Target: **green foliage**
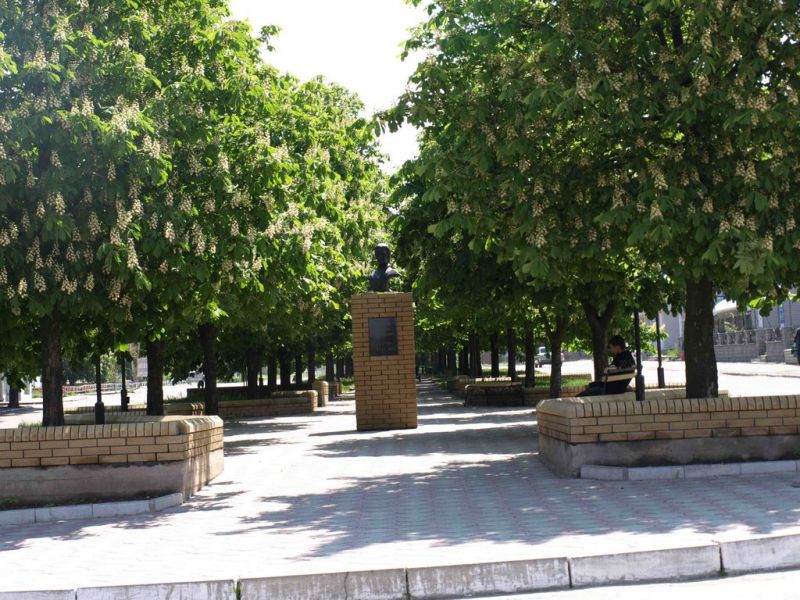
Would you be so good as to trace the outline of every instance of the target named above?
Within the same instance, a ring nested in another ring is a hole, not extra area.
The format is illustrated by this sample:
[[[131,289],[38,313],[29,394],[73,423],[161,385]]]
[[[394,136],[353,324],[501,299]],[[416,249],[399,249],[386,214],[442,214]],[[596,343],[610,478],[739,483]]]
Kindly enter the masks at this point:
[[[560,2],[462,0],[429,3],[430,21],[418,31],[408,47],[432,52],[413,77],[417,87],[390,118],[401,116],[422,127],[435,143],[416,169],[430,181],[426,193],[448,201],[448,215],[434,230],[467,229],[485,238],[487,247],[498,245],[523,274],[558,281],[592,274],[592,281],[637,281],[630,268],[661,273],[678,283],[708,278],[731,297],[750,297],[774,291],[776,282],[797,279],[797,262],[790,259],[800,244],[797,203],[798,99],[796,8],[793,4],[750,2]],[[625,256],[630,247],[637,248],[638,257]]]
[[[267,66],[260,55],[278,28],[264,28],[259,41],[245,24],[231,19],[225,2],[217,0],[136,1],[132,2],[66,0],[0,2],[0,290],[0,309],[13,317],[0,323],[0,365],[20,379],[37,376],[40,362],[39,322],[52,317],[62,326],[62,351],[76,361],[136,341],[165,340],[176,375],[196,365],[196,334],[197,326],[213,322],[230,349],[255,344],[303,345],[312,342],[343,346],[348,342],[345,318],[351,293],[361,288],[364,267],[373,243],[382,238],[383,206],[387,188],[373,128],[363,117],[359,100],[341,87],[316,79],[304,84]],[[235,364],[236,351],[222,363]]]
[[[549,296],[562,308],[568,298],[600,314],[611,309],[616,315],[611,327],[624,330],[635,307],[651,314],[667,304],[677,311],[684,305],[686,286],[706,278],[732,299],[766,298],[768,303],[784,298],[798,279],[798,262],[792,258],[800,247],[797,155],[800,150],[796,4],[736,0],[669,2],[530,2],[526,0],[434,0],[427,3],[429,18],[408,41],[405,52],[422,51],[428,54],[411,79],[410,89],[395,109],[382,115],[381,125],[392,129],[407,121],[423,130],[421,156],[404,168],[405,192],[399,204],[404,227],[417,237],[426,222],[431,246],[462,247],[509,265],[542,307]],[[469,285],[461,289],[477,314],[488,299]]]

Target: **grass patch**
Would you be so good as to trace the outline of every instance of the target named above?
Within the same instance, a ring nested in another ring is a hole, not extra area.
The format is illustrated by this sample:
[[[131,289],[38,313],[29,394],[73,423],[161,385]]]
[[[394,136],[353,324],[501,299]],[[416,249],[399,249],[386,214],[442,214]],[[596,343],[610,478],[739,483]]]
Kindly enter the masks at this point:
[[[581,375],[576,376],[564,375],[562,378],[562,387],[587,387],[591,382],[591,380]],[[550,384],[550,378],[546,376],[541,377],[537,376],[535,386],[537,388],[548,388]]]
[[[351,377],[345,377],[340,379],[341,384],[342,388],[342,393],[348,393],[352,391],[354,387],[353,378]]]

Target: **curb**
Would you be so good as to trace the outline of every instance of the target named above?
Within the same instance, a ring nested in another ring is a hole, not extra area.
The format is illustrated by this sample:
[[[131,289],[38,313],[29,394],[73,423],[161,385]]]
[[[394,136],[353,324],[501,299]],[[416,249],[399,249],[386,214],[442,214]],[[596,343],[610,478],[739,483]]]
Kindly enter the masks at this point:
[[[742,476],[783,473],[792,473],[800,471],[800,461],[794,460],[783,460],[781,461],[767,461],[713,464],[705,464],[646,467],[622,467],[598,465],[582,465],[580,472],[580,479],[604,481],[638,481],[710,478],[728,476]]]
[[[248,579],[83,588],[56,591],[0,592],[0,600],[270,600],[276,598],[283,600],[442,600],[468,597],[564,590],[626,584],[637,584],[719,578],[723,576],[800,568],[800,534],[689,546],[687,547],[592,556],[562,557],[488,563],[270,577]]]
[[[139,586],[131,586],[80,588],[75,592],[74,600],[233,600],[237,600],[236,585],[233,580],[162,584]]]
[[[0,592],[0,600],[75,600],[76,596],[76,590],[63,590],[59,591],[43,591],[21,592]]]
[[[367,600],[393,600],[403,597],[398,595],[406,586],[406,571],[402,569],[342,573],[333,573],[250,579],[240,580],[240,598],[295,600],[340,600],[344,598]]]
[[[718,543],[692,547],[640,552],[623,553],[610,555],[581,557],[570,559],[571,575],[571,587],[578,588],[635,583],[712,578],[721,572],[720,548]]]
[[[0,527],[83,519],[94,519],[127,516],[157,512],[180,505],[185,501],[182,493],[174,493],[146,500],[113,502],[38,508],[9,510],[0,511]]]
[[[732,574],[741,574],[756,571],[763,571],[787,569],[797,567],[800,563],[800,535],[790,535],[720,543],[721,561],[726,572]]]
[[[570,578],[568,558],[551,558],[534,560],[419,568],[407,570],[408,598],[431,599],[462,598],[466,596],[497,594],[509,594],[564,589],[570,588]]]

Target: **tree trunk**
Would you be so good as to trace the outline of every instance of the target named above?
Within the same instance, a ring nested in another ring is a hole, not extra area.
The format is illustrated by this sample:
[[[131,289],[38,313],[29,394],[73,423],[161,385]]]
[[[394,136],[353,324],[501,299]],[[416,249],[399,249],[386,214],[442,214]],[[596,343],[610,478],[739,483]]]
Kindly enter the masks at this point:
[[[326,355],[326,370],[325,379],[329,385],[329,400],[333,401],[336,397],[335,374],[335,358],[333,352],[328,352]]]
[[[509,324],[507,327],[507,339],[508,361],[508,372],[512,382],[516,382],[518,380],[516,366],[516,337],[513,325]]]
[[[463,375],[469,375],[471,371],[469,364],[469,353],[468,344],[465,344],[459,353],[459,363],[458,374]]]
[[[341,380],[345,375],[345,361],[343,357],[341,357],[336,360],[336,365],[335,374],[337,380]]]
[[[335,358],[333,352],[328,352],[326,355],[325,380],[330,383],[335,382]]]
[[[249,347],[246,351],[245,356],[246,360],[247,386],[247,399],[254,399],[258,398],[260,394],[259,385],[259,376],[262,366],[262,352],[261,348],[255,347]]]
[[[278,362],[277,358],[274,353],[269,356],[267,363],[267,368],[268,384],[267,382],[268,391],[270,394],[277,389],[278,367]]]
[[[499,355],[499,334],[495,332],[490,335],[491,357],[491,378],[500,378]]]
[[[42,369],[43,415],[43,426],[64,426],[63,391],[62,387],[63,369],[61,342],[60,319],[58,314],[54,313],[43,318],[40,324],[40,330]]]
[[[291,362],[288,351],[285,347],[281,347],[278,352],[278,357],[280,369],[280,390],[286,390],[290,389],[291,383]]]
[[[308,380],[309,384],[313,384],[316,380],[316,351],[313,345],[308,347],[307,354],[307,358]]]
[[[153,416],[160,416],[164,414],[163,378],[164,372],[164,342],[160,340],[148,340],[146,343],[146,349],[148,370],[147,375],[147,394],[146,398],[147,408],[147,414]]]
[[[687,398],[718,398],[718,375],[713,336],[714,332],[713,310],[714,302],[714,291],[712,282],[705,278],[698,281],[687,282],[687,294],[684,348],[687,390]]]
[[[200,341],[203,353],[203,369],[205,381],[204,394],[205,392],[205,415],[219,415],[219,402],[217,386],[218,356],[217,358],[217,327],[212,324],[204,324],[199,329],[199,333]]]
[[[605,370],[608,366],[608,333],[610,325],[616,310],[616,304],[612,302],[607,305],[605,312],[601,314],[595,305],[589,302],[582,302],[583,309],[591,332],[592,351],[595,381],[602,381]]]
[[[457,353],[455,349],[451,346],[448,351],[447,358],[447,373],[450,377],[457,373]]]
[[[9,387],[9,400],[8,409],[15,409],[20,408],[20,390],[11,384]]]
[[[566,332],[568,321],[567,317],[557,317],[555,320],[555,326],[553,330],[549,332],[549,339],[551,351],[551,370],[549,394],[551,398],[560,398],[562,391],[562,365],[561,354],[563,342]]]
[[[470,362],[471,371],[470,375],[474,378],[482,378],[482,369],[480,351],[480,338],[479,334],[475,333],[471,335]]]
[[[536,380],[535,367],[535,358],[536,354],[535,347],[534,328],[532,323],[527,323],[525,330],[525,382],[524,386],[527,388],[531,388],[535,387]]]
[[[353,361],[352,354],[349,354],[345,357],[344,368],[345,377],[353,377],[354,373],[354,366]]]
[[[295,354],[295,382],[298,386],[302,386],[303,382],[303,372],[305,371],[305,367],[304,360],[302,354]]]
[[[553,338],[550,339],[551,349],[551,369],[549,393],[551,398],[560,398],[562,390],[562,362],[560,357],[562,344],[560,340]]]

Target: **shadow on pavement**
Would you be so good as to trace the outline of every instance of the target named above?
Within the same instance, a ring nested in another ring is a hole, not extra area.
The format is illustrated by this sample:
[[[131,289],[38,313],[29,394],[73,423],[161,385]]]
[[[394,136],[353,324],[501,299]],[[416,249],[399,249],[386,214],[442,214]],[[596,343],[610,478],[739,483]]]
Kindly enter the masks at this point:
[[[254,422],[250,421],[247,422],[226,422],[225,427],[225,444],[224,449],[226,457],[230,457],[258,453],[265,447],[280,444],[288,443],[273,434],[301,430],[308,428],[308,424],[301,422],[283,422],[277,423],[269,421]]]
[[[367,459],[365,470],[383,458],[397,461],[397,474],[338,478],[330,481],[334,489],[322,493],[264,496],[258,500],[271,508],[241,519],[246,530],[312,536],[318,542],[297,559],[326,557],[375,545],[419,540],[444,547],[476,542],[540,544],[559,537],[618,533],[636,537],[678,533],[716,534],[736,527],[752,535],[765,535],[799,524],[800,491],[791,487],[791,477],[764,476],[765,489],[752,478],[658,482],[600,482],[556,478],[538,461],[531,409],[488,410],[484,413],[461,407],[458,402],[441,402],[443,393],[430,386],[420,386],[421,430],[404,432],[378,432],[354,439],[326,442],[312,448],[317,455],[332,458]],[[426,455],[446,455],[446,460],[425,469],[413,468]],[[236,535],[243,530],[237,528],[218,535]]]

